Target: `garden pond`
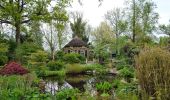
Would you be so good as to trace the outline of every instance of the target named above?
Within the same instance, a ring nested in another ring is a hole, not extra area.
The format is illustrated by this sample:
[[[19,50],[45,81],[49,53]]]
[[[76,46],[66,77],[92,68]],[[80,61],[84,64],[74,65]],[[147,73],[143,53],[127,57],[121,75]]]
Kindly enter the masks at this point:
[[[51,92],[49,93],[54,94],[63,89],[70,88],[68,89],[75,88],[76,88],[80,90],[80,92],[88,92],[91,96],[95,96],[99,94],[98,93],[95,87],[97,83],[103,82],[105,81],[109,82],[113,82],[113,81],[115,77],[114,75],[104,75],[101,77],[102,76],[90,75],[68,75],[63,79],[62,80],[57,77],[53,76],[49,77],[45,77],[43,78],[45,82],[45,91],[47,92]],[[111,90],[111,95],[114,95],[114,90]]]

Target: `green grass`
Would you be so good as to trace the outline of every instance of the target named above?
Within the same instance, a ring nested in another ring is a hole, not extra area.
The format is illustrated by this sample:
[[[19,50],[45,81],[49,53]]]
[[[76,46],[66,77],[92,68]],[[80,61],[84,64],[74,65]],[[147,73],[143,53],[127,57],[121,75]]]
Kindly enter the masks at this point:
[[[44,76],[55,76],[64,77],[65,75],[65,70],[62,70],[58,71],[46,71],[44,72]]]
[[[66,73],[69,74],[77,74],[84,73],[85,72],[94,70],[94,68],[86,66],[82,64],[69,64],[67,65],[66,66]]]

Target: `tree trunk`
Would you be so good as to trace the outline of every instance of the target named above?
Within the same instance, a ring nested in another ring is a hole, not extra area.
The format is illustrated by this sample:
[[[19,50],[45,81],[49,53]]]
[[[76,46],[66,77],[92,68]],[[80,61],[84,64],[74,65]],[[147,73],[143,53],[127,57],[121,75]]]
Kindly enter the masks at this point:
[[[16,31],[16,37],[15,35],[16,40],[16,44],[19,45],[20,43],[20,24],[16,23],[15,25]]]
[[[52,55],[52,59],[54,62],[55,58],[55,53],[53,49]]]
[[[132,42],[135,42],[136,34],[136,28],[135,30],[136,26],[136,4],[135,0],[133,0],[133,16],[132,23],[133,21],[132,25],[133,29],[131,30],[133,31],[132,34],[133,35],[132,38]]]
[[[118,44],[119,46],[118,41],[118,34],[116,32],[116,54],[118,54]]]

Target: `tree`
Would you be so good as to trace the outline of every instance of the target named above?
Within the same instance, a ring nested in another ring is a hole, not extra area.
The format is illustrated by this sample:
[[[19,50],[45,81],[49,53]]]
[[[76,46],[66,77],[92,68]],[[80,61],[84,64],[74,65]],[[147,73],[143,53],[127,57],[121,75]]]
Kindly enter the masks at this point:
[[[70,23],[71,28],[73,32],[72,38],[73,36],[73,39],[76,35],[77,36],[87,43],[88,41],[88,36],[86,34],[86,26],[87,22],[83,21],[83,15],[80,13],[77,12],[73,14],[73,23]]]
[[[124,32],[126,31],[127,27],[127,22],[125,20],[125,16],[124,18],[125,14],[123,10],[119,8],[116,8],[112,10],[107,12],[105,15],[105,19],[109,22],[113,29],[114,34],[115,32],[116,38],[116,53],[118,53],[118,48],[119,42],[118,44],[119,39],[118,41],[120,35]]]
[[[48,22],[47,20],[46,24],[44,28],[42,24],[41,30],[43,34],[46,41],[46,42],[45,46],[46,45],[49,47],[51,55],[52,60],[56,59],[55,58],[55,51],[57,50],[57,46],[59,46],[60,51],[61,50],[61,46],[64,40],[63,41],[63,37],[64,39],[63,34],[67,21],[68,21],[68,16],[64,6],[62,7],[54,7],[54,8],[50,16],[51,16],[52,20],[51,18]]]
[[[170,24],[166,25],[160,25],[159,27],[163,34],[165,34],[169,36],[170,38]],[[170,21],[169,20],[169,22],[170,22]]]
[[[109,53],[113,53],[112,52],[113,45],[115,40],[114,39],[115,35],[112,30],[110,26],[105,22],[103,22],[99,25],[100,26],[96,28],[92,33],[93,45],[95,46],[94,51],[96,57],[99,58],[100,62],[101,61],[100,63],[102,63],[101,59],[105,60],[109,57]]]
[[[55,28],[53,24],[55,23],[50,22],[52,23],[47,23],[45,27],[41,27],[41,30],[44,36],[45,40],[45,47],[49,48],[50,50],[51,59],[54,60],[55,58],[54,59],[55,51],[57,48],[57,34],[55,30],[53,29]]]
[[[129,15],[130,23],[129,21],[130,30],[132,30],[132,41],[135,42],[140,39],[145,37],[146,35],[151,34],[152,34],[156,27],[156,25],[158,18],[158,13],[157,13],[154,11],[156,7],[156,6],[152,1],[146,0],[132,0],[130,4],[129,10],[130,9]]]
[[[0,3],[0,23],[4,23],[12,25],[14,28],[15,26],[15,33],[16,43],[19,44],[20,42],[21,25],[26,24],[30,22],[30,21],[39,20],[45,20],[49,19],[49,13],[50,13],[47,8],[50,5],[51,1],[52,0],[1,0]],[[64,5],[68,4],[69,0],[65,0],[63,1],[57,0],[55,6],[66,6]]]
[[[59,50],[61,50],[61,47],[65,39],[64,34],[65,36],[65,32],[67,31],[66,27],[67,29],[67,23],[69,18],[67,14],[67,11],[63,8],[65,7],[61,8],[56,7],[54,8],[55,12],[51,15],[54,17],[54,21],[53,21],[54,23],[54,27],[57,33],[57,38],[58,42]]]

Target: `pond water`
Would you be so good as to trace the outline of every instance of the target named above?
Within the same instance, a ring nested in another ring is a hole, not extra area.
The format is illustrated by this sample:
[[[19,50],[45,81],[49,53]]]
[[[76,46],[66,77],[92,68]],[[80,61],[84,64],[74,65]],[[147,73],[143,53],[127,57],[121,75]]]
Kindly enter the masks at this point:
[[[80,90],[81,92],[85,92],[85,91],[91,94],[92,96],[97,95],[97,91],[95,87],[96,83],[102,82],[104,81],[113,82],[115,76],[111,75],[102,76],[102,77],[91,75],[69,75],[65,77],[64,80],[58,79],[58,78],[54,76],[52,77],[48,77],[44,78],[46,84],[45,87],[46,92],[51,92],[49,93],[55,94],[56,92],[66,88],[76,88]]]

